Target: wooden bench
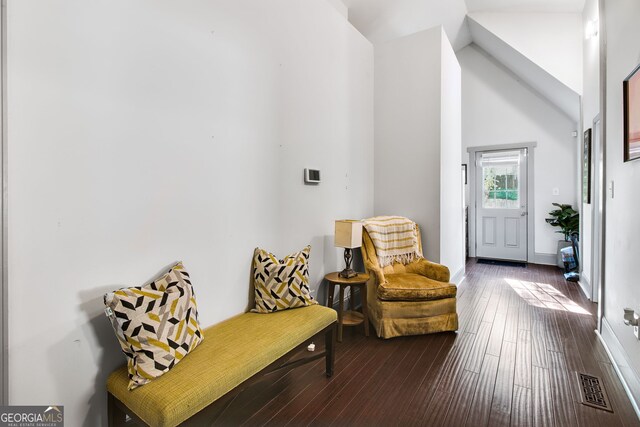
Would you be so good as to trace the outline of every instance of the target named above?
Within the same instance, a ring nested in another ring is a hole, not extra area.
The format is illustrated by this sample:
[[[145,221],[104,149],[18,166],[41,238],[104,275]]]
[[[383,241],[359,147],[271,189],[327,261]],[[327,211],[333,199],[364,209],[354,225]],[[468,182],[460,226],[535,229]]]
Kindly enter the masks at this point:
[[[203,330],[205,339],[196,349],[168,372],[148,384],[129,391],[126,365],[110,374],[107,382],[108,398],[108,422],[110,426],[124,425],[127,415],[139,424],[162,427],[180,425],[211,425],[223,412],[236,395],[250,385],[281,369],[290,368],[325,357],[327,378],[331,376],[333,371],[337,315],[333,309],[318,305],[266,314],[245,313]],[[324,333],[324,351],[311,353],[312,356],[291,360],[294,355],[312,341],[320,339]]]

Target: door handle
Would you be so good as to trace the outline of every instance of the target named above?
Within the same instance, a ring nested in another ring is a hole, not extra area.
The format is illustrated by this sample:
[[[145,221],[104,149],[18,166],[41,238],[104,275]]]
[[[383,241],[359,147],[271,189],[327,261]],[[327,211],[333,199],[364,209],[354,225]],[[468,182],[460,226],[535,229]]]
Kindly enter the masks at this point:
[[[527,214],[527,212],[526,211],[522,211],[521,214],[521,216],[526,216]]]

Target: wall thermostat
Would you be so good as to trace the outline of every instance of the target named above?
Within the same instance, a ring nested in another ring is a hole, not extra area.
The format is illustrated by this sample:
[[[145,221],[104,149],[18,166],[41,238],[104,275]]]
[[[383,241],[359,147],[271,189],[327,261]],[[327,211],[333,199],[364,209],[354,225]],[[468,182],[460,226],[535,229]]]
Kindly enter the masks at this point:
[[[304,171],[304,179],[305,183],[310,184],[317,184],[321,182],[320,171],[321,170],[315,169],[305,168]]]

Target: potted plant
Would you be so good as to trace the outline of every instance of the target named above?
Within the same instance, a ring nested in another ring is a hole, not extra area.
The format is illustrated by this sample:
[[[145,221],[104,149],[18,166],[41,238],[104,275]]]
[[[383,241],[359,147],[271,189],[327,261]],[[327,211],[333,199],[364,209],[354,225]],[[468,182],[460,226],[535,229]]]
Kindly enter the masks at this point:
[[[579,234],[579,213],[573,209],[571,205],[567,204],[563,204],[553,203],[552,205],[558,208],[550,212],[551,218],[546,218],[546,222],[555,227],[560,227],[561,231],[555,231],[564,235],[564,240],[560,240],[558,243],[557,256],[557,266],[564,269],[564,264],[561,255],[561,249],[571,245],[570,237],[575,234]]]

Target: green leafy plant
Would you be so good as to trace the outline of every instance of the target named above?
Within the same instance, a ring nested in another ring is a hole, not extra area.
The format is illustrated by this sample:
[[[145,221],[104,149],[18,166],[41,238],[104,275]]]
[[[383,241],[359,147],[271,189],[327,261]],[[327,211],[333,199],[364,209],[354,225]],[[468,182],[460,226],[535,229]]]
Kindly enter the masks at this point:
[[[555,227],[560,227],[562,231],[555,231],[564,235],[565,241],[569,241],[571,235],[579,233],[579,213],[573,209],[571,205],[554,203],[552,205],[559,208],[549,212],[550,218],[546,218],[545,221]]]

